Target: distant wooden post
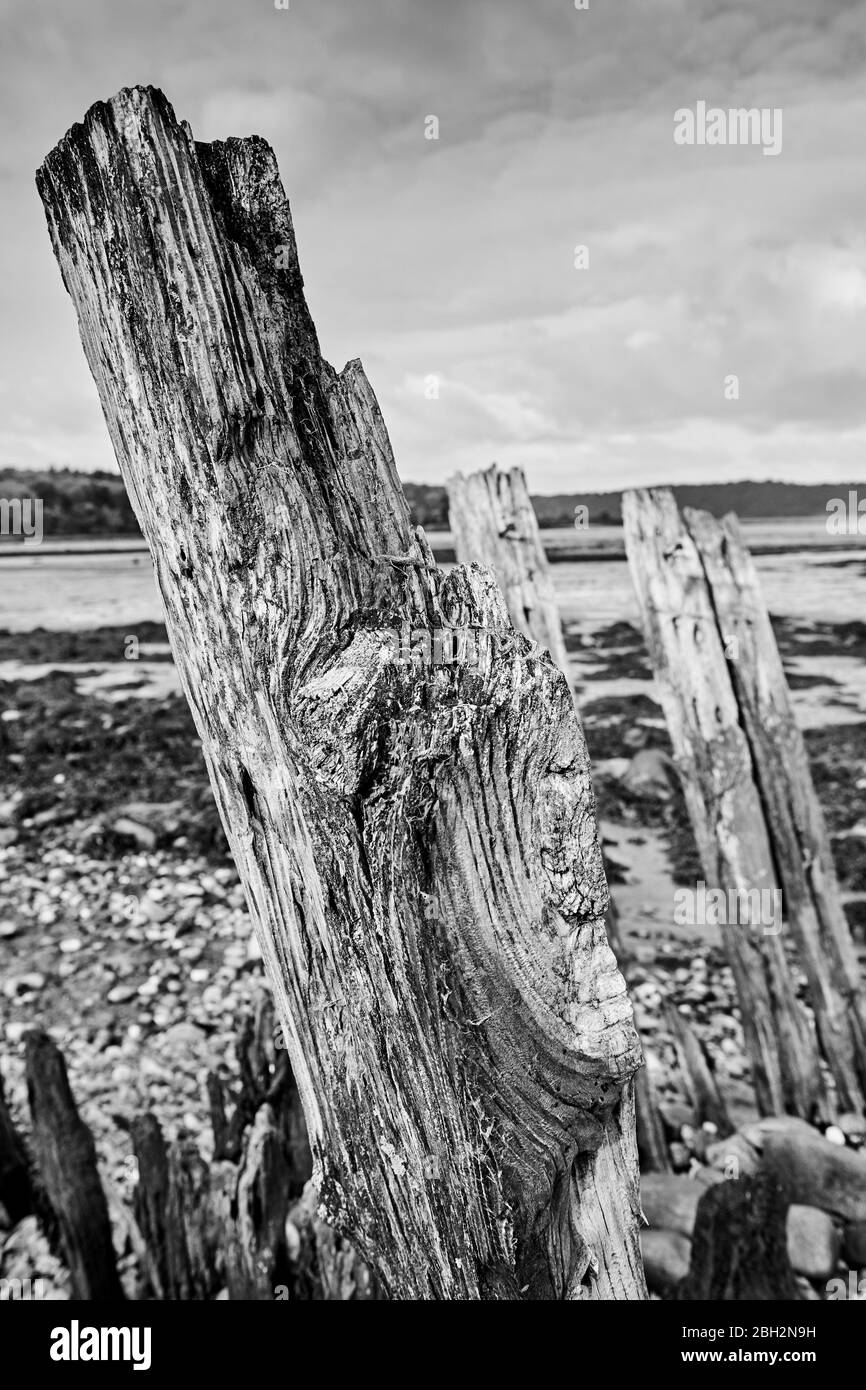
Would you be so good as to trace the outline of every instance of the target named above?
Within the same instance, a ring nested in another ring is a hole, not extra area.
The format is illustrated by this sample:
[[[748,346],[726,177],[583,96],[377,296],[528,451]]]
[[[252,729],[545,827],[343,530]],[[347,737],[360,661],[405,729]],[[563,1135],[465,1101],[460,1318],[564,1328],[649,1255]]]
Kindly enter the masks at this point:
[[[491,569],[503,593],[513,625],[548,651],[571,685],[563,629],[548,561],[523,468],[514,467],[506,473],[495,464],[468,476],[458,474],[448,479],[449,519],[459,564],[479,563]],[[670,1162],[652,1080],[645,1065],[635,1080],[635,1100],[639,1154],[643,1171],[670,1171]],[[606,917],[607,938],[628,981],[631,961],[619,931],[615,903],[611,900]]]
[[[411,1299],[642,1298],[633,1112],[623,1092],[640,1059],[626,990],[603,936],[607,895],[591,798],[588,755],[563,676],[512,628],[496,586],[478,571],[439,572],[422,531],[412,531],[381,412],[359,361],[338,373],[324,360],[306,303],[289,208],[270,147],[258,137],[201,145],[157,90],[134,88],[94,107],[47,158],[36,180],[123,476],[152,553],[174,653],[277,1000],[306,1119],[318,1192],[331,1224],[348,1233],[390,1297]],[[439,661],[435,643],[469,631],[488,634],[474,661]],[[402,653],[403,629],[431,637],[430,652]]]
[[[863,1111],[866,1094],[866,1003],[852,937],[843,908],[823,813],[816,793],[803,737],[797,724],[788,684],[751,553],[745,548],[737,518],[729,515],[719,523],[706,513],[688,509],[684,516],[700,552],[719,627],[730,654],[728,668],[752,757],[753,773],[760,796],[784,897],[785,909],[809,985],[809,1001],[815,1015],[821,1051],[833,1076],[841,1110]]]
[[[474,562],[491,568],[505,597],[510,619],[517,629],[549,651],[554,662],[567,676],[568,662],[559,611],[549,567],[523,469],[515,466],[506,473],[495,465],[467,476],[458,473],[448,481],[450,526],[453,534],[458,563]]]
[[[864,1046],[863,1014],[849,934],[838,902],[829,847],[774,640],[752,565],[732,517],[720,524],[710,516],[687,509],[682,518],[669,490],[626,492],[623,505],[626,546],[651,654],[708,887],[736,893],[742,917],[721,931],[736,979],[759,1103],[764,1114],[790,1112],[809,1119],[829,1106],[820,1075],[818,1042],[797,999],[778,929],[755,911],[756,893],[781,890],[790,927],[803,957],[823,1055],[832,1073],[842,1108],[863,1108]]]

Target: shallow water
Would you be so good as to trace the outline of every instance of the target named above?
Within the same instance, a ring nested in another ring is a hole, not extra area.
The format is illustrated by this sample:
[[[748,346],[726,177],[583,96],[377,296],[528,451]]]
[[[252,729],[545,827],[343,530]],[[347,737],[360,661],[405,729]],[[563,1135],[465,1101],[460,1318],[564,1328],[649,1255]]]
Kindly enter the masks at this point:
[[[71,553],[53,555],[44,549],[14,554],[0,553],[0,629],[23,632],[39,626],[54,630],[79,629],[163,619],[149,553],[130,550],[130,541],[106,542],[108,553],[92,553],[71,543]],[[866,609],[866,539],[818,551],[803,549],[755,557],[770,612],[803,620],[838,622],[862,618]],[[625,559],[601,559],[553,564],[551,570],[564,621],[587,632],[618,619],[637,624],[637,608]],[[820,533],[814,521],[791,523],[752,522],[743,527],[747,542],[766,546],[774,536],[778,542],[812,544]],[[593,545],[623,535],[617,528],[593,528]],[[547,544],[554,544],[570,533],[557,531],[544,533]],[[447,541],[447,533],[430,534],[434,542]]]
[[[77,630],[163,620],[149,553],[130,550],[126,539],[97,554],[72,545],[70,554],[51,554],[41,550],[0,558],[0,629],[26,631],[39,627],[55,630]],[[762,586],[771,613],[805,622],[839,623],[863,619],[866,612],[866,537],[822,551],[790,550],[755,557]],[[638,610],[625,559],[601,559],[553,564],[551,570],[564,624],[587,638],[598,628],[621,620],[638,626]],[[853,657],[811,658],[804,654],[787,663],[787,670],[827,678],[822,684],[793,692],[798,715],[803,728],[861,720],[866,714],[866,664]],[[98,679],[88,681],[86,688],[114,699],[126,693],[157,695],[174,686],[168,671],[149,672],[140,664],[135,677],[123,661],[114,676],[100,665]],[[827,536],[820,521],[748,522],[743,530],[752,545],[814,543]],[[573,659],[571,673],[580,702],[644,692],[655,697],[653,683],[634,679],[586,680],[590,664],[581,669],[580,657]],[[623,535],[617,528],[592,528],[592,544],[607,544]],[[25,678],[25,672],[6,662],[2,678]],[[578,533],[548,532],[545,538],[556,544]],[[122,690],[137,678],[145,680],[142,688]],[[444,535],[430,538],[443,543]]]

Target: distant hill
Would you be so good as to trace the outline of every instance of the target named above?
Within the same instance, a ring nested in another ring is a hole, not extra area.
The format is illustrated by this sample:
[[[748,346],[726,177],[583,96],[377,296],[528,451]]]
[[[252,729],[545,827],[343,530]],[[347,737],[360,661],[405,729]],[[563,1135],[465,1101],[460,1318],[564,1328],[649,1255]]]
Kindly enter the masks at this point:
[[[66,469],[35,471],[0,468],[0,498],[41,498],[43,503],[43,529],[45,537],[137,535],[140,531],[120,475],[107,472],[84,473]],[[852,483],[799,485],[780,482],[748,482],[677,485],[672,488],[680,504],[702,508],[719,517],[732,510],[744,518],[825,516],[827,500],[835,496],[846,497],[849,489],[864,486]],[[571,527],[577,504],[587,505],[591,524],[621,524],[621,491],[533,496],[533,502],[541,527]],[[403,485],[415,524],[434,530],[448,529],[447,493],[444,486],[407,483]]]
[[[703,509],[719,517],[733,510],[742,518],[767,518],[825,516],[827,501],[833,497],[847,497],[849,489],[864,486],[852,483],[799,485],[775,481],[759,482],[744,481],[735,483],[674,485],[673,490],[680,505]],[[575,507],[580,504],[588,507],[590,523],[621,525],[621,491],[613,492],[576,492],[572,494],[536,495],[531,498],[541,527],[549,528],[573,525]],[[408,483],[403,486],[416,524],[432,529],[443,527],[447,515],[447,496],[445,489]]]
[[[93,535],[102,537],[139,534],[139,528],[122,480],[118,474],[103,472],[86,473],[65,469],[37,471],[0,468],[0,499],[24,498],[41,499],[43,506],[42,528],[45,537]]]

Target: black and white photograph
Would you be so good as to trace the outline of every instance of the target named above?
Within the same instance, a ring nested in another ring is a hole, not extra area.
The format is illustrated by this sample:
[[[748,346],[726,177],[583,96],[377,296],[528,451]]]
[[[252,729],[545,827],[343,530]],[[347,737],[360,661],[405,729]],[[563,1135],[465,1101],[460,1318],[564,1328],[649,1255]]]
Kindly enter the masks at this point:
[[[92,1362],[151,1373],[254,1374],[264,1346],[319,1339],[322,1325],[282,1304],[323,1302],[580,1302],[569,1326],[609,1347],[601,1376],[719,1363],[805,1364],[831,1375],[834,1355],[858,1358],[857,1316],[820,1305],[866,1299],[866,0],[0,0],[2,239],[0,393],[0,1325],[27,1373],[92,1376]],[[184,1303],[272,1303],[271,1313],[201,1310],[191,1340]]]

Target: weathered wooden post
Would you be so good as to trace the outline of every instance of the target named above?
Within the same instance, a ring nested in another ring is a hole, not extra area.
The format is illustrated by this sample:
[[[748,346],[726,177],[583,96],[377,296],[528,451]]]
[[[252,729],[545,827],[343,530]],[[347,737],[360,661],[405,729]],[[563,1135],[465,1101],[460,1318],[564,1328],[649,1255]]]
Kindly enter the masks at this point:
[[[26,1150],[18,1134],[6,1101],[2,1076],[0,1076],[0,1200],[13,1225],[17,1223],[32,1212],[36,1204]]]
[[[80,1116],[71,1090],[63,1056],[47,1033],[36,1029],[26,1035],[26,1077],[31,1120],[31,1144],[41,1187],[57,1226],[61,1249],[70,1273],[73,1296],[79,1300],[107,1302],[122,1301],[125,1297],[117,1269],[107,1203],[98,1168],[93,1135]]]
[[[548,650],[558,668],[568,674],[568,660],[554,587],[523,469],[515,466],[506,473],[495,464],[467,476],[458,473],[448,480],[449,514],[458,562],[465,564],[473,562],[489,567],[496,575],[514,627]]]
[[[744,544],[738,521],[732,514],[719,522],[704,512],[688,510],[685,518],[699,548],[720,630],[731,653],[728,667],[752,757],[754,779],[758,788],[789,921],[809,985],[809,1000],[815,1016],[820,1049],[834,1079],[840,1109],[863,1111],[866,1098],[866,1003],[852,937],[843,908],[828,835],[778,649],[752,557]]]
[[[748,917],[756,891],[783,891],[788,921],[802,956],[821,1050],[835,1081],[840,1107],[863,1109],[864,1017],[853,950],[838,899],[829,847],[774,640],[753,567],[732,517],[720,524],[707,514],[686,510],[682,518],[669,490],[625,493],[623,511],[627,551],[653,663],[708,885],[737,893],[745,918],[724,928],[723,937],[736,978],[759,1102],[764,1113],[790,1112],[809,1118],[827,1110],[818,1045],[794,993],[777,921],[771,926]]]
[[[459,473],[448,480],[449,516],[458,564],[481,563],[493,571],[503,593],[513,625],[541,647],[547,649],[568,680],[568,655],[551,573],[523,468],[514,467],[505,474],[495,463],[487,469],[465,476]],[[635,1079],[636,1126],[641,1165],[645,1171],[670,1171],[670,1164],[662,1123],[650,1075],[644,1065]],[[606,920],[607,936],[628,981],[630,961],[618,932],[615,906],[611,899]]]
[[[603,933],[607,898],[589,786],[588,756],[564,677],[511,627],[495,585],[479,571],[438,572],[422,531],[412,532],[382,416],[358,361],[337,373],[323,360],[303,293],[291,217],[271,149],[258,137],[198,145],[158,90],[135,88],[95,106],[48,157],[37,178],[54,245],[124,478],[151,549],[173,648],[288,1036],[325,1214],[350,1235],[392,1298],[641,1298],[645,1292],[638,1248],[633,1116],[620,1097],[640,1058],[628,998]],[[470,662],[403,653],[403,630],[437,636],[479,631],[490,635]]]

